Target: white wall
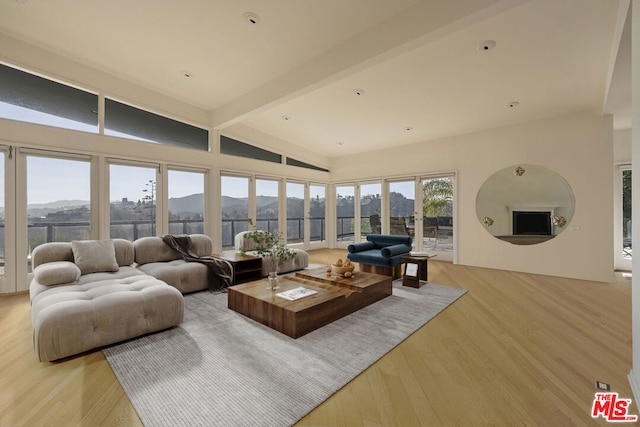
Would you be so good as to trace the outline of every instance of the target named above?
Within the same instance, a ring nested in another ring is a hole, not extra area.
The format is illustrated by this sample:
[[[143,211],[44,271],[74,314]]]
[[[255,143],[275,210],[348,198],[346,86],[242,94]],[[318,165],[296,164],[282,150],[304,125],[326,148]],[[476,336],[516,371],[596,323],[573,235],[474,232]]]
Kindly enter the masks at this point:
[[[612,118],[586,112],[552,119],[418,143],[412,145],[334,159],[331,166],[332,181],[358,180],[383,176],[418,175],[434,171],[457,171],[458,259],[459,264],[608,282],[613,279],[612,229],[613,217],[613,180],[611,169],[613,162],[613,135]],[[476,217],[475,208],[476,195],[483,182],[496,171],[516,164],[531,164],[544,166],[556,172],[565,178],[573,190],[576,202],[575,214],[567,230],[554,239],[538,245],[518,246],[496,239],[486,232]]]
[[[631,146],[631,129],[625,129],[623,130],[618,130],[614,131],[613,138],[614,164],[630,164],[632,155]]]

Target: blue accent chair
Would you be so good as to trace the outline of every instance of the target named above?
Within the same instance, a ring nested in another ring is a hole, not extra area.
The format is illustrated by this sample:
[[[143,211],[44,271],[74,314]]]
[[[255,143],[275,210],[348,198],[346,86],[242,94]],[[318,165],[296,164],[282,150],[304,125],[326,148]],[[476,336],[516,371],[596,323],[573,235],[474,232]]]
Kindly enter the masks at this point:
[[[347,258],[353,262],[359,263],[360,271],[382,274],[394,277],[394,279],[400,277],[401,266],[405,261],[400,258],[403,255],[408,255],[412,248],[412,237],[407,235],[394,235],[368,234],[366,242],[357,243],[349,245]]]

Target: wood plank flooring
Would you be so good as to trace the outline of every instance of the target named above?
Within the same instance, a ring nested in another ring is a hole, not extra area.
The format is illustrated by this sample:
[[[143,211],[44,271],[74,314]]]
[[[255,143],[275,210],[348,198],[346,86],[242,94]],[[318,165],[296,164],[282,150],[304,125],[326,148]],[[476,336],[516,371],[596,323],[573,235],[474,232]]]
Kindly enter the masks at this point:
[[[633,398],[627,379],[631,366],[631,281],[616,273],[616,283],[600,283],[462,266],[429,261],[430,282],[469,289],[468,293],[300,421],[298,426],[421,426],[526,425],[608,425],[603,419],[593,420],[590,416],[595,380],[607,381],[622,397]],[[37,363],[33,354],[29,300],[27,293],[0,297],[0,426],[137,426],[141,423],[101,352],[96,351],[55,363]],[[339,250],[310,251],[311,263],[328,263],[347,254]],[[632,413],[639,413],[634,401]]]

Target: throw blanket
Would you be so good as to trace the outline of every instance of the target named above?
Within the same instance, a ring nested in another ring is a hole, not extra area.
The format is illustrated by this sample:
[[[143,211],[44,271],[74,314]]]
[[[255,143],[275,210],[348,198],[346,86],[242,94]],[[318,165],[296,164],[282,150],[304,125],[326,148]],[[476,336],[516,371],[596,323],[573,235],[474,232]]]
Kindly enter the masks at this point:
[[[187,235],[165,235],[161,238],[168,246],[180,254],[185,262],[198,262],[206,265],[209,269],[209,290],[224,290],[233,284],[233,269],[231,264],[225,260],[209,256],[200,256],[196,255],[193,249],[190,237]]]

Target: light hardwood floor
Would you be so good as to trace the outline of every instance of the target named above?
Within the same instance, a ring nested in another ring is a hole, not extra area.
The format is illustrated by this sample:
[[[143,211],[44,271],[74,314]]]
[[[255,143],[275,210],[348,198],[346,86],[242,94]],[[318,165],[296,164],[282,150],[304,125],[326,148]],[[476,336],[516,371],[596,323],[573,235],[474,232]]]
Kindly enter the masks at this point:
[[[597,379],[606,382],[624,398],[633,398],[627,379],[631,366],[631,282],[616,274],[616,282],[609,284],[461,266],[443,262],[429,262],[429,282],[464,288],[469,292],[300,421],[299,426],[373,426],[560,425],[608,425],[603,419],[593,420],[590,414]],[[0,426],[42,425],[137,426],[141,423],[101,352],[97,351],[55,363],[37,363],[33,354],[28,294],[0,296]],[[310,252],[311,263],[326,263],[345,256],[345,251],[322,250]],[[631,412],[638,414],[635,401]]]

